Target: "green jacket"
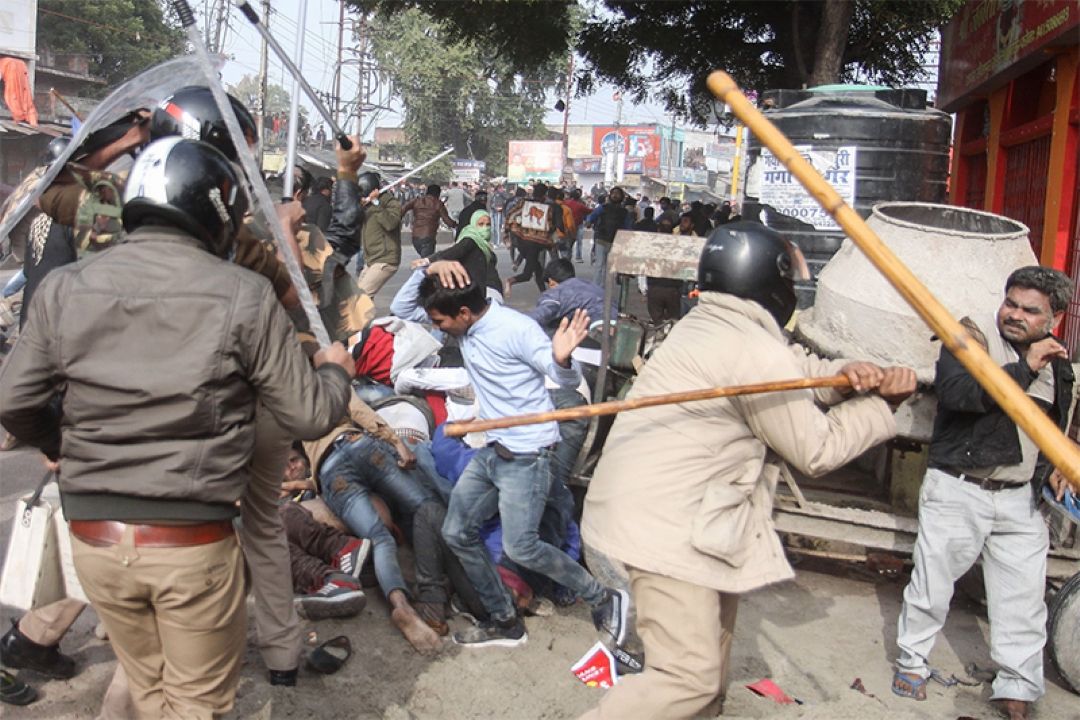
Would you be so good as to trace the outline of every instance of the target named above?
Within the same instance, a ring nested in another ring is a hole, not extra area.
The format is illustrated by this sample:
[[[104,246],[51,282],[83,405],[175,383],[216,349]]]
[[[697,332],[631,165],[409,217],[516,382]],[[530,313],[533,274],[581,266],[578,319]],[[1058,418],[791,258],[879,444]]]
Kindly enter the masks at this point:
[[[367,204],[362,233],[363,260],[365,264],[384,263],[394,266],[400,265],[401,257],[401,220],[402,214],[400,202],[391,194],[384,194],[379,199],[379,204]]]

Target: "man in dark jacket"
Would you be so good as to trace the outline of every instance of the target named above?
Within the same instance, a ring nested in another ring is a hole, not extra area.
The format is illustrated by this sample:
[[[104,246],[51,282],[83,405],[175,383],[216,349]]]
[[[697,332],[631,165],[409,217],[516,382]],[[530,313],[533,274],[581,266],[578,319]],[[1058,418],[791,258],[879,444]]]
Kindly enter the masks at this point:
[[[488,195],[487,190],[478,190],[473,201],[464,207],[458,217],[455,239],[460,236],[461,230],[465,227],[469,225],[474,213],[479,210],[487,211]]]
[[[429,185],[426,194],[407,203],[401,210],[402,214],[413,213],[412,234],[412,242],[415,249],[421,257],[428,257],[435,252],[436,237],[439,230],[440,220],[450,228],[456,228],[457,224],[450,216],[445,205],[440,198],[441,188],[437,185]]]
[[[103,622],[128,679],[140,717],[212,717],[232,708],[246,637],[243,560],[231,523],[249,480],[257,404],[261,403],[292,436],[311,438],[327,431],[346,410],[353,361],[340,344],[316,356],[317,372],[311,369],[268,282],[228,261],[246,206],[237,174],[223,153],[205,143],[173,137],[157,141],[142,152],[128,179],[123,218],[128,241],[51,273],[37,290],[22,337],[0,372],[1,423],[21,440],[37,447],[63,468],[60,484],[79,580]],[[53,400],[63,390],[60,407]]]
[[[324,233],[328,230],[333,210],[330,198],[334,179],[325,175],[314,180],[311,194],[304,200],[303,204],[308,222],[315,225]]]
[[[619,229],[630,229],[632,224],[630,214],[624,205],[625,201],[625,194],[621,187],[614,187],[609,194],[606,203],[597,206],[585,221],[593,227],[594,247],[596,254],[596,261],[593,282],[599,286],[603,287],[607,269],[607,258],[616,233]]]
[[[1028,719],[1031,704],[1044,694],[1043,663],[1047,612],[1044,600],[1048,531],[1037,506],[1038,493],[1051,474],[1037,448],[948,350],[942,347],[935,378],[938,412],[930,447],[929,464],[919,499],[919,528],[911,580],[904,593],[897,640],[900,652],[892,688],[895,694],[923,701],[929,674],[928,655],[946,618],[954,584],[981,556],[991,620],[991,657],[999,667],[990,697],[1011,720]],[[1073,294],[1073,283],[1063,272],[1032,265],[1012,272],[1005,285],[1005,297],[995,319],[962,319],[962,324],[990,355],[1062,429],[1066,426],[1074,378],[1066,350],[1051,333],[1061,320]]]

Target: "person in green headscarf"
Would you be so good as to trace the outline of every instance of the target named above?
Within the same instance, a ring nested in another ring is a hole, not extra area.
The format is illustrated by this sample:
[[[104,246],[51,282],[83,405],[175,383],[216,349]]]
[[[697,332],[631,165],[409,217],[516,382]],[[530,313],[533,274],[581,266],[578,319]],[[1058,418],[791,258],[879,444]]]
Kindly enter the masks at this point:
[[[494,249],[491,245],[491,219],[488,211],[478,210],[472,214],[469,224],[462,229],[454,245],[427,258],[414,261],[412,268],[421,267],[438,260],[448,260],[457,261],[462,264],[473,281],[502,293],[502,284],[496,267],[497,259]]]

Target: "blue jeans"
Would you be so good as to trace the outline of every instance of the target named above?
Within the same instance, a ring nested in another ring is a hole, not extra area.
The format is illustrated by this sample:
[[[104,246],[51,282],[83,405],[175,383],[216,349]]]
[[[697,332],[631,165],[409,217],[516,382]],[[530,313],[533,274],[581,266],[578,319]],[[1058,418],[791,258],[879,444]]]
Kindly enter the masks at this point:
[[[601,288],[605,288],[605,279],[607,272],[607,260],[611,245],[594,241],[593,248],[595,251],[595,265],[593,281]]]
[[[577,229],[576,240],[575,259],[578,261],[582,261],[582,247],[584,243],[584,234],[585,230],[584,223],[581,223]]]
[[[491,245],[497,247],[501,242],[501,238],[503,215],[503,211],[499,210],[490,210],[491,230]]]
[[[397,559],[397,547],[393,536],[381,520],[371,500],[372,493],[378,494],[401,521],[406,533],[411,536],[413,518],[425,503],[438,503],[435,495],[416,474],[417,470],[403,470],[398,466],[395,452],[388,443],[362,434],[357,440],[337,440],[318,471],[323,497],[327,505],[350,529],[353,535],[372,540],[376,575],[381,589],[385,595],[396,589],[409,593]],[[417,547],[417,584],[423,586],[430,581],[421,570],[421,547]]]
[[[503,584],[494,564],[485,550],[479,534],[480,527],[498,512],[501,521],[505,556],[519,565],[545,576],[575,592],[591,605],[598,605],[604,598],[604,587],[580,565],[558,548],[540,539],[539,528],[551,487],[551,450],[544,449],[535,454],[518,455],[510,460],[499,458],[492,446],[477,451],[454,488],[443,529],[443,537],[460,561],[487,610],[495,621],[507,621],[516,614],[512,597]]]

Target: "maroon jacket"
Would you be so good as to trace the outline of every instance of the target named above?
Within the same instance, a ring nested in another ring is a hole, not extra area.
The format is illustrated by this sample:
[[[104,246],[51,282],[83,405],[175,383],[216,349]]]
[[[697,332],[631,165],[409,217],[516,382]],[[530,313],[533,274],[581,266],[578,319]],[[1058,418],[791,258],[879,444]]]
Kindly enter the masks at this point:
[[[434,238],[438,233],[440,218],[449,228],[455,228],[456,224],[450,217],[444,204],[438,197],[426,194],[408,202],[401,210],[403,216],[411,210],[414,214],[412,232],[414,238]]]

